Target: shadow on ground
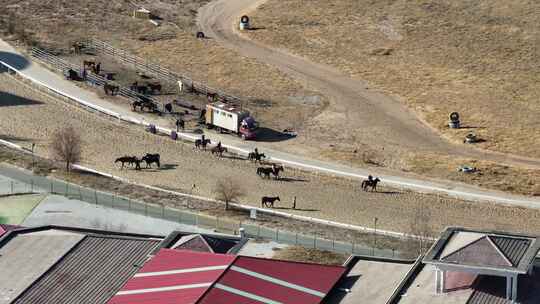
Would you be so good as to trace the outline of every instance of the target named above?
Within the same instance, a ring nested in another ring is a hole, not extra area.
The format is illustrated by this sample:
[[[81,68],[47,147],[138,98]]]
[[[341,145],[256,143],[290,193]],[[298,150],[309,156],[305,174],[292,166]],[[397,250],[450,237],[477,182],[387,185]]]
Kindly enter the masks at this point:
[[[0,62],[3,62],[18,70],[22,70],[29,66],[30,62],[25,58],[17,54],[6,52],[0,51]],[[0,64],[0,73],[5,72],[7,72],[7,68],[3,65]]]
[[[269,128],[261,127],[260,127],[257,132],[257,136],[255,140],[255,141],[264,142],[276,142],[288,140],[297,137],[295,136],[290,134],[277,131]]]
[[[43,104],[43,102],[38,101],[22,97],[5,92],[0,92],[0,107],[15,106],[23,106],[36,105]]]

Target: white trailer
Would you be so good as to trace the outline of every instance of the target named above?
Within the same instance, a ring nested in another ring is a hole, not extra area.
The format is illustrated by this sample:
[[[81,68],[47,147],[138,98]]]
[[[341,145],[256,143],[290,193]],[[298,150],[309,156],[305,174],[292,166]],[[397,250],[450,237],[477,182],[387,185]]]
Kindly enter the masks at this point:
[[[205,116],[206,125],[210,128],[214,128],[220,131],[224,131],[237,134],[245,139],[250,139],[255,137],[255,130],[257,127],[255,120],[251,117],[249,112],[240,110],[231,105],[220,102],[207,104]]]

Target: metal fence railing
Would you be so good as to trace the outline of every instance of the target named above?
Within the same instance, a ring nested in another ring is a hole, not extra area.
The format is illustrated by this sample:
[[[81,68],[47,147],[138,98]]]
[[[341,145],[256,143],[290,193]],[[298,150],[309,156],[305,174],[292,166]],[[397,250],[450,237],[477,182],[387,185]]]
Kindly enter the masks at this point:
[[[33,184],[33,180],[29,183],[22,182],[11,180],[2,180],[0,183],[0,196],[8,195],[25,194],[33,193],[42,192],[43,190]]]
[[[158,110],[162,112],[163,108],[160,102],[150,96],[140,94],[111,80],[108,80],[103,76],[92,73],[87,73],[85,81],[94,86],[102,86],[107,83],[113,85],[115,85],[119,87],[118,95],[132,101],[138,101],[144,98],[156,105]],[[36,59],[46,64],[63,73],[70,69],[77,71],[80,76],[82,70],[81,66],[72,63],[50,53],[45,50],[34,47],[31,50],[31,56]]]
[[[119,195],[95,190],[63,181],[39,176],[27,177],[24,181],[11,182],[4,185],[0,182],[0,189],[6,190],[4,194],[9,194],[41,192],[60,195],[100,206],[127,211],[146,216],[172,221],[181,224],[195,226],[199,228],[212,229],[219,232],[233,234],[238,234],[241,227],[249,238],[250,237],[283,243],[339,253],[377,256],[386,257],[399,257],[400,253],[391,249],[380,249],[364,244],[334,240],[315,235],[309,235],[261,225],[250,222],[235,221],[227,218],[213,216],[194,210],[175,209],[161,204],[153,204]]]
[[[221,100],[227,102],[231,102],[240,104],[241,99],[239,97],[228,94],[220,90],[210,87],[203,83],[197,82],[186,76],[174,72],[148,60],[132,55],[125,50],[120,49],[100,40],[93,38],[83,41],[84,45],[94,50],[98,53],[104,54],[112,57],[124,63],[134,66],[137,69],[149,73],[162,80],[174,83],[180,81],[184,86],[189,88],[198,93],[208,95],[214,95]]]

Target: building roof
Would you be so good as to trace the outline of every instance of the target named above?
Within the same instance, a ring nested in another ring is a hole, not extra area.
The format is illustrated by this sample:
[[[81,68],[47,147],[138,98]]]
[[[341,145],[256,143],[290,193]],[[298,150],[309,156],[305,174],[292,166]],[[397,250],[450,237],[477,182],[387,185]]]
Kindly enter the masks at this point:
[[[262,301],[266,303],[317,304],[321,302],[344,273],[347,268],[339,266],[329,266],[219,254],[207,253],[183,250],[161,249],[132,279],[127,282],[107,304],[125,304],[129,303],[152,304],[183,304],[258,303]]]
[[[399,284],[413,267],[415,260],[401,260],[380,258],[357,256],[353,256],[344,264],[349,270],[332,291],[324,303],[327,304],[354,304],[359,303],[382,304],[386,304]]]
[[[80,233],[84,237],[46,272],[28,288],[12,303],[17,304],[50,303],[60,304],[65,303],[106,303],[137,270],[141,267],[148,256],[159,245],[159,240],[148,238],[127,237],[84,233],[82,229]],[[1,249],[12,244],[10,242]]]
[[[248,240],[233,236],[214,234],[192,234],[178,231],[174,231],[163,241],[162,248],[179,249],[191,250],[203,252],[236,254]]]
[[[5,304],[10,303],[47,271],[84,238],[85,236],[81,234],[74,233],[57,230],[51,230],[31,233],[22,233],[10,236],[10,241],[0,248],[0,304]]]
[[[339,266],[332,266],[265,259],[252,257],[238,256],[231,266],[197,304],[206,304],[254,303],[313,304],[321,303],[332,288],[345,272],[347,268]]]
[[[24,227],[16,225],[0,224],[0,237],[1,237],[9,231],[22,228]]]
[[[236,256],[197,252],[184,250],[161,249],[156,256],[146,263],[142,269],[131,279],[120,290],[108,303],[113,304],[126,304],[130,303],[151,304],[157,303],[164,304],[188,304],[195,303],[229,266]]]
[[[466,268],[478,270],[490,271],[522,273],[526,273],[532,266],[534,259],[540,248],[540,241],[535,237],[520,235],[512,235],[493,232],[481,232],[457,228],[448,228],[430,250],[424,259],[424,263],[455,268]]]

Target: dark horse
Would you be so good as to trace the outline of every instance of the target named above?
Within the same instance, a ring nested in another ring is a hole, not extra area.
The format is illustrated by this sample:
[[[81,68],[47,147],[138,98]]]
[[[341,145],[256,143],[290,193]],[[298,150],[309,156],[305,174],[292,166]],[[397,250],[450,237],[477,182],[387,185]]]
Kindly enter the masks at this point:
[[[210,139],[198,139],[196,140],[195,141],[195,147],[199,149],[203,149],[206,150],[207,145],[211,143]]]
[[[217,156],[222,157],[223,153],[228,151],[227,148],[223,147],[219,145],[217,146],[216,146],[211,149],[211,153],[214,155],[219,155]]]
[[[142,157],[142,160],[145,161],[146,165],[147,168],[151,167],[152,162],[153,163],[156,163],[159,169],[160,165],[160,155],[158,154],[153,154],[147,153],[146,155]]]
[[[253,160],[260,162],[263,158],[267,158],[266,157],[264,153],[253,152],[250,152],[248,155],[248,160],[254,161]]]
[[[261,207],[269,207],[273,208],[274,207],[275,201],[280,201],[280,200],[279,196],[273,197],[269,197],[263,196],[261,200]]]
[[[367,191],[367,188],[370,187],[371,187],[371,191],[376,191],[377,184],[381,181],[380,180],[379,178],[374,178],[376,179],[368,180],[370,179],[364,180],[361,185],[361,186],[364,191]]]
[[[106,95],[110,95],[114,96],[114,95],[118,94],[120,87],[116,85],[113,85],[106,83],[104,85],[104,91]]]
[[[155,94],[157,92],[161,93],[162,89],[162,85],[158,82],[153,82],[155,83],[149,82],[147,83],[147,87],[152,94]]]
[[[256,171],[258,175],[264,178],[270,178],[270,174],[274,175],[274,176],[277,180],[279,177],[279,172],[284,170],[285,169],[281,166],[272,165],[272,167],[261,167],[257,168],[257,171]]]
[[[128,163],[130,165],[136,164],[136,169],[140,169],[140,161],[137,157],[133,156],[122,156],[124,157],[117,158],[115,161],[115,163],[121,162],[121,168],[122,170],[125,164],[126,163]]]
[[[132,110],[135,111],[137,107],[140,107],[141,112],[142,110],[143,112],[146,107],[149,110],[147,111],[153,112],[157,111],[157,105],[150,100],[143,96],[140,96],[138,100],[132,102]]]

